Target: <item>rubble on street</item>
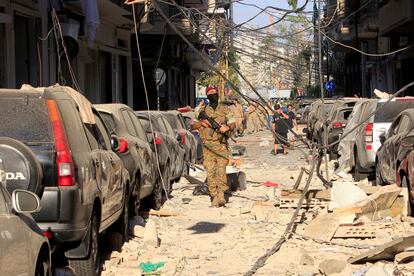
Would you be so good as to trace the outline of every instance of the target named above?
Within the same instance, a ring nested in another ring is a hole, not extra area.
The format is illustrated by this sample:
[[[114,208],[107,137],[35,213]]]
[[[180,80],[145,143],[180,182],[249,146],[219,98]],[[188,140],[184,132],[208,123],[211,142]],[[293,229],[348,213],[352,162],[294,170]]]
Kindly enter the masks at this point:
[[[141,271],[140,264],[164,264],[155,270],[162,275],[241,275],[249,271],[257,259],[275,244],[283,234],[296,208],[308,175],[302,168],[309,167],[309,151],[301,148],[292,148],[287,155],[270,156],[271,146],[265,146],[258,141],[271,141],[271,134],[266,131],[240,138],[238,144],[247,147],[241,158],[244,163],[238,168],[246,174],[246,190],[233,192],[225,208],[211,208],[209,196],[193,196],[194,188],[204,182],[206,175],[202,170],[191,171],[190,175],[199,181],[190,181],[183,178],[174,185],[171,197],[158,212],[144,213],[132,220],[129,241],[123,245],[122,249],[106,256],[102,275],[138,275]],[[394,185],[384,186],[373,186],[366,180],[359,182],[340,180],[333,181],[333,188],[325,189],[315,173],[291,232],[286,236],[287,240],[276,253],[268,258],[264,266],[257,271],[256,275],[409,275],[414,271],[413,254],[408,252],[414,244],[414,218],[407,216],[407,191]],[[331,162],[328,167],[332,172],[335,164]],[[297,181],[302,171],[302,181]]]

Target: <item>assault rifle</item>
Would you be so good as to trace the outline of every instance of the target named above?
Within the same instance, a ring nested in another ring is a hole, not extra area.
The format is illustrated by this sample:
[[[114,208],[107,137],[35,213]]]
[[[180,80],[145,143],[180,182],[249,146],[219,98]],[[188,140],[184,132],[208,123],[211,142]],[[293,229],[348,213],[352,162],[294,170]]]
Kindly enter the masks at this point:
[[[230,139],[236,143],[238,143],[231,137],[229,132],[221,133],[220,131],[221,125],[217,123],[214,119],[207,115],[207,114],[204,110],[199,113],[198,118],[200,120],[207,120],[210,124],[213,130],[220,134],[224,137],[228,139]]]

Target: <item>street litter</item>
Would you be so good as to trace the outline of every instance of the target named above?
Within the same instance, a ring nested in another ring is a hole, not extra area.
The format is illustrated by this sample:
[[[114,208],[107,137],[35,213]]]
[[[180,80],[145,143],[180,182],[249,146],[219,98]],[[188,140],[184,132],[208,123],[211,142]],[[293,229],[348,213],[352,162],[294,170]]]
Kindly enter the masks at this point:
[[[152,275],[147,273],[149,273],[157,271],[160,268],[164,267],[164,266],[166,262],[159,262],[155,263],[147,262],[145,263],[143,262],[139,264],[140,269],[141,269],[145,276],[146,275]]]
[[[267,181],[263,183],[264,186],[269,187],[279,187],[279,185],[280,184],[269,181]]]
[[[171,207],[166,206],[158,210],[153,210],[152,208],[149,212],[149,215],[164,217],[169,216],[177,216],[178,214],[174,212],[171,208]]]

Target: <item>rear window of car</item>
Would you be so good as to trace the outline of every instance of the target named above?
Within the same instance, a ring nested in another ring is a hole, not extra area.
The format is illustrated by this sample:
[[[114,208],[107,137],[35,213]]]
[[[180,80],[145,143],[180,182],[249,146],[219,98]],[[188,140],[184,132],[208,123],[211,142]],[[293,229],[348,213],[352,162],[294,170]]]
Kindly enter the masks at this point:
[[[108,129],[109,133],[113,134],[116,133],[116,127],[114,119],[112,115],[108,113],[104,112],[99,112],[101,116],[104,121],[104,122]]]
[[[374,122],[391,122],[396,118],[399,113],[406,109],[413,108],[414,108],[414,101],[394,101],[392,102],[382,102],[378,103],[377,108],[379,108],[376,113],[374,117]]]
[[[177,129],[178,127],[177,128],[177,123],[175,115],[166,113],[164,115],[166,119],[173,129]]]
[[[53,141],[53,137],[51,131],[49,116],[44,98],[24,97],[17,97],[13,98],[5,97],[0,99],[0,111],[1,117],[0,132],[0,136],[9,137],[24,142],[49,142]]]

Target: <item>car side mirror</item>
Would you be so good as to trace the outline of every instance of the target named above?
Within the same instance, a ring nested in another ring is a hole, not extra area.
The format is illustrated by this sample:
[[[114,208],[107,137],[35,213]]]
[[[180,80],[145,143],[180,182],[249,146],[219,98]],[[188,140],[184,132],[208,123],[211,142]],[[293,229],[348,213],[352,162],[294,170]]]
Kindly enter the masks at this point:
[[[111,140],[110,138],[111,145],[111,149],[116,152],[119,150],[120,145],[119,138],[115,135],[111,135]]]
[[[385,133],[381,133],[379,136],[379,138],[381,145],[383,145],[386,139]]]
[[[32,192],[25,190],[17,189],[13,191],[12,196],[12,202],[13,210],[18,213],[31,213],[38,212],[41,208],[40,204],[40,200],[38,196]]]

